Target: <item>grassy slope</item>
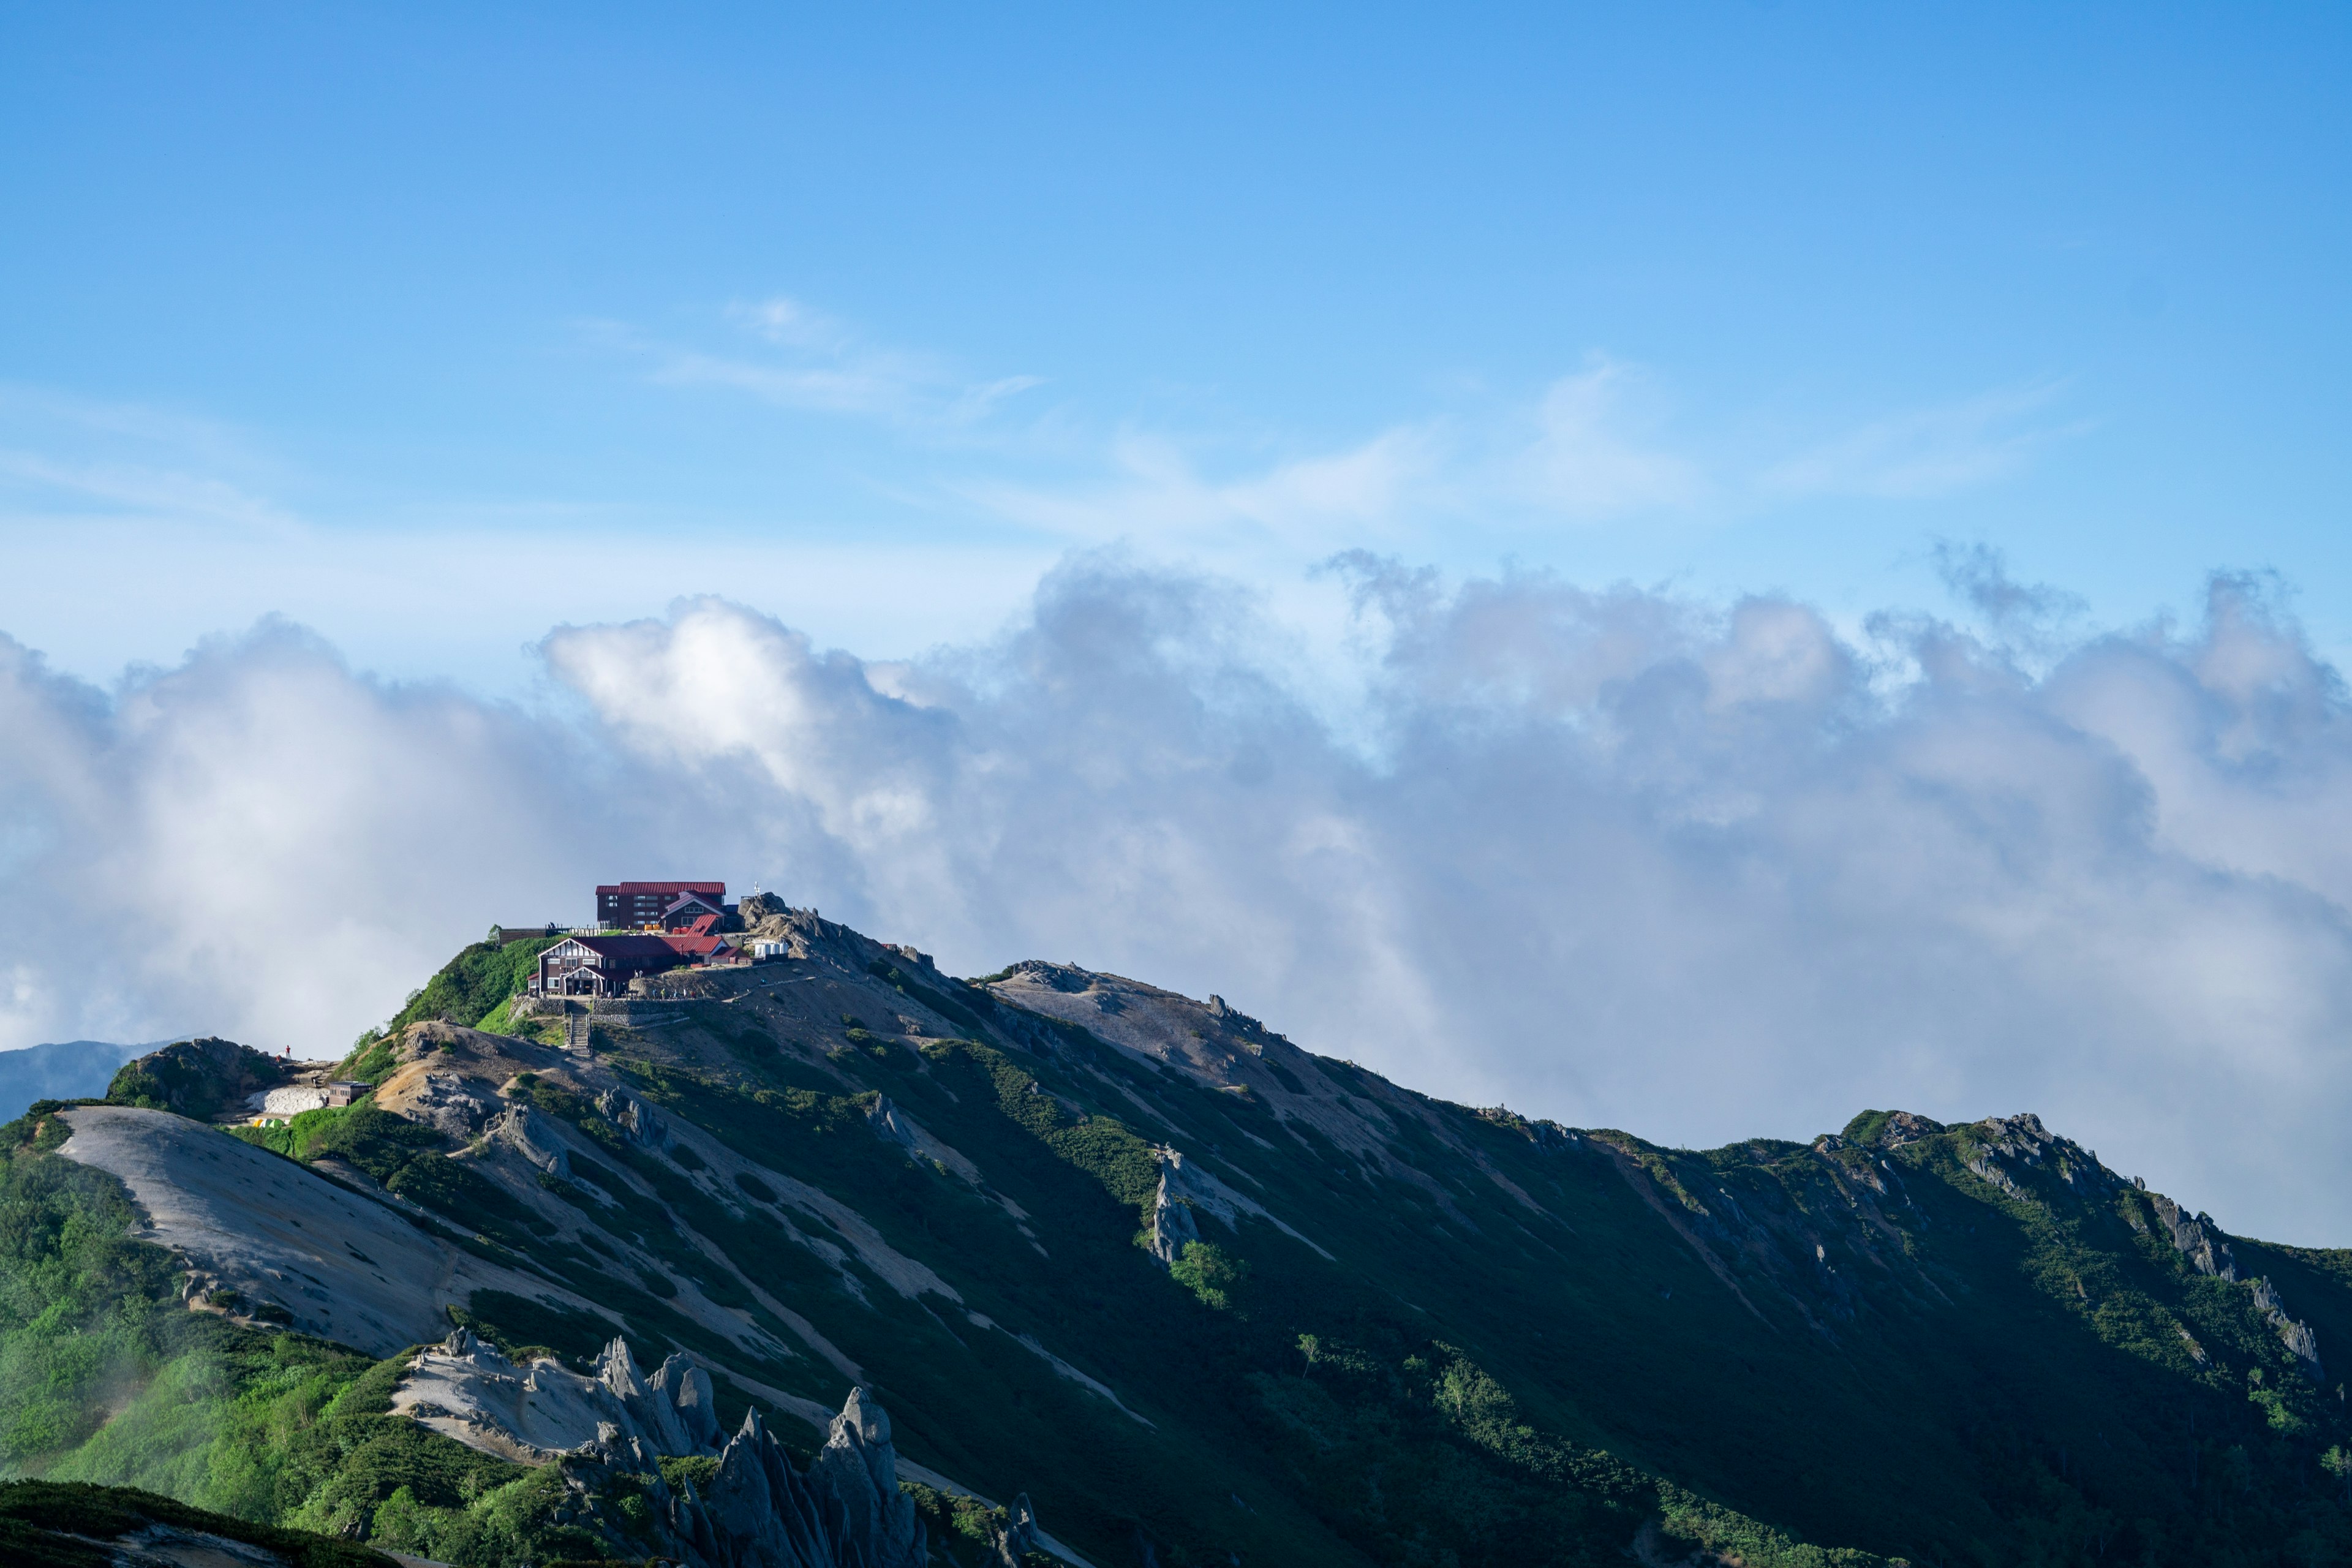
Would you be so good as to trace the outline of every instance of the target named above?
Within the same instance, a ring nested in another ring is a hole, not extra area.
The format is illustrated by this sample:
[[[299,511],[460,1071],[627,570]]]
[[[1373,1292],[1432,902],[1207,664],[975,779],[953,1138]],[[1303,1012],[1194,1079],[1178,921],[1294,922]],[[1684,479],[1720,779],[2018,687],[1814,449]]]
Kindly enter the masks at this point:
[[[1465,1239],[1456,1258],[1413,1203],[1369,1204],[1352,1172],[1286,1157],[1264,1163],[1269,1203],[1342,1257],[1392,1261],[1397,1268],[1335,1266],[1261,1226],[1211,1243],[1247,1274],[1221,1291],[1223,1310],[1171,1279],[1134,1243],[1153,1178],[1146,1143],[1099,1110],[1083,1123],[1030,1088],[1038,1067],[1059,1096],[1094,1100],[1096,1086],[986,1047],[935,1046],[919,1067],[902,1051],[851,1047],[835,1059],[873,1080],[985,1170],[1029,1215],[1053,1256],[1041,1259],[998,1209],[873,1139],[860,1101],[808,1089],[729,1089],[641,1061],[636,1073],[646,1092],[779,1169],[850,1195],[900,1248],[942,1268],[973,1310],[1033,1331],[1162,1426],[1153,1434],[1056,1378],[1003,1335],[949,1331],[928,1312],[869,1289],[876,1310],[846,1310],[837,1289],[677,1182],[668,1195],[695,1225],[876,1373],[911,1451],[991,1490],[1032,1489],[1056,1531],[1080,1542],[1126,1544],[1140,1528],[1171,1561],[1216,1561],[1234,1550],[1297,1561],[1420,1561],[1430,1550],[1465,1562],[1612,1561],[1660,1499],[1655,1482],[1561,1436],[1598,1429],[1559,1408],[1538,1420],[1437,1326],[1494,1314],[1432,1305],[1459,1292],[1462,1306],[1520,1294],[1482,1244]],[[1250,1130],[1280,1135],[1262,1110],[1137,1071],[1139,1089],[1179,1101],[1189,1132],[1219,1127],[1240,1147]],[[1744,1544],[1753,1563],[1780,1559],[1768,1531],[1675,1496],[1696,1536]],[[1612,1176],[1613,1218],[1652,1227]]]
[[[2038,1173],[2019,1203],[1969,1173],[1966,1129],[1885,1154],[1912,1200],[1878,1258],[1859,1248],[1835,1160],[1785,1143],[1686,1154],[1621,1139],[1629,1161],[1591,1140],[1549,1149],[1524,1129],[1439,1106],[1456,1134],[1542,1205],[1535,1214],[1461,1158],[1436,1147],[1402,1151],[1441,1176],[1442,1194],[1366,1178],[1355,1161],[1293,1136],[1244,1097],[1209,1092],[1100,1049],[1090,1065],[1126,1082],[1158,1115],[1111,1100],[1091,1077],[1028,1057],[952,1046],[920,1068],[903,1050],[845,1048],[835,1062],[906,1107],[1031,1213],[1054,1258],[1038,1259],[1003,1215],[875,1142],[838,1097],[778,1087],[761,1097],[688,1081],[646,1058],[637,1070],[648,1091],[773,1164],[847,1194],[902,1248],[934,1264],[989,1317],[1025,1326],[1172,1431],[1188,1457],[1082,1400],[1030,1386],[1023,1359],[987,1336],[948,1336],[906,1314],[828,1311],[821,1284],[793,1301],[878,1374],[917,1445],[985,1487],[1027,1486],[1077,1540],[1105,1541],[1134,1527],[1193,1547],[1304,1552],[1323,1531],[1382,1561],[1406,1562],[1436,1541],[1465,1561],[1514,1561],[1528,1527],[1565,1541],[1591,1521],[1595,1560],[1624,1541],[1609,1511],[1633,1495],[1587,1443],[1810,1537],[1930,1560],[2273,1562],[2278,1550],[2340,1551],[2347,1525],[2319,1456],[2346,1437],[2340,1397],[2307,1386],[2241,1287],[2202,1278],[2123,1216],[2137,1197],[2088,1195]],[[1143,1183],[1136,1136],[1207,1159],[1344,1261],[1333,1267],[1260,1224],[1205,1234],[1249,1271],[1223,1312],[1192,1297],[1132,1247]],[[1794,1235],[1822,1235],[1826,1256],[1764,1260],[1722,1247],[1751,1311],[1661,1219],[1675,1191],[1729,1191]],[[2246,1245],[2241,1267],[2267,1271],[2326,1346],[2352,1347],[2352,1302],[2333,1261]],[[1096,1112],[1082,1130],[1024,1088],[1030,1075]],[[2200,1367],[2170,1326],[2177,1319],[2210,1352]],[[1245,1504],[1228,1518],[1202,1502],[1223,1493]]]

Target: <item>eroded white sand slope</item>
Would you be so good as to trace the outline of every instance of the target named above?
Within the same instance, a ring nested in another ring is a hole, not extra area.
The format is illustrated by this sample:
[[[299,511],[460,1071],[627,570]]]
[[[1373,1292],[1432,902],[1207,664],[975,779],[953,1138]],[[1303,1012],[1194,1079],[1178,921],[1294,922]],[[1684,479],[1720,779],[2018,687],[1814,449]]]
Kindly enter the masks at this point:
[[[148,1222],[145,1237],[181,1255],[199,1277],[199,1289],[236,1289],[249,1302],[273,1302],[289,1313],[297,1329],[381,1356],[408,1346],[439,1340],[449,1331],[448,1304],[464,1304],[475,1289],[490,1288],[583,1306],[590,1304],[541,1280],[490,1264],[417,1229],[402,1214],[328,1181],[289,1161],[169,1111],[90,1105],[63,1110],[73,1133],[59,1154],[120,1177]]]

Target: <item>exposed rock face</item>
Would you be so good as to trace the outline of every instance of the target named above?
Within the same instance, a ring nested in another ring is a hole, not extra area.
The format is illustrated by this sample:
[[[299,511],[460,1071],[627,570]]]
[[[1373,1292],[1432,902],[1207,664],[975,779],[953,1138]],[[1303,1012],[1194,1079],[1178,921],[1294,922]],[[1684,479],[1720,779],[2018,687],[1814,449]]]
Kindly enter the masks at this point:
[[[1173,1261],[1184,1241],[1199,1239],[1194,1210],[1215,1217],[1230,1230],[1237,1229],[1238,1217],[1244,1215],[1266,1220],[1286,1235],[1299,1241],[1328,1258],[1331,1255],[1258,1204],[1172,1147],[1155,1150],[1161,1172],[1155,1199],[1153,1252],[1167,1261]]]
[[[926,1533],[909,1499],[899,1490],[887,1418],[864,1390],[853,1390],[822,1451],[806,1472],[798,1471],[755,1410],[725,1446],[709,1488],[700,1493],[689,1483],[675,1491],[658,1479],[657,1451],[642,1437],[608,1422],[595,1439],[562,1461],[565,1480],[583,1498],[602,1492],[618,1471],[634,1475],[654,1513],[664,1555],[696,1568],[923,1568],[929,1559]],[[1035,1541],[1035,1525],[1022,1499],[1027,1541]]]
[[[1178,1199],[1171,1192],[1168,1168],[1163,1166],[1156,1193],[1150,1252],[1165,1265],[1176,1261],[1187,1244],[1199,1239],[1199,1233],[1189,1205]]]
[[[677,1406],[678,1396],[690,1394],[706,1414],[710,1405],[710,1386],[707,1375],[675,1353],[665,1362],[651,1383],[641,1376],[625,1340],[615,1337],[605,1348],[599,1361],[598,1380],[625,1409],[636,1431],[661,1454],[676,1456],[708,1451],[690,1431]],[[716,1436],[716,1420],[707,1423],[710,1434]]]
[[[1979,1146],[1966,1167],[2018,1202],[2036,1202],[2001,1164],[2001,1160],[2012,1160],[2030,1169],[2045,1171],[2072,1186],[2093,1192],[2109,1192],[2121,1186],[2121,1179],[2103,1166],[2093,1153],[2047,1130],[2033,1113],[2022,1113],[2006,1118],[1990,1118],[1972,1125]],[[1904,1142],[1910,1142],[1945,1129],[1928,1120],[1896,1111],[1889,1120],[1889,1132],[1898,1118],[1906,1123]]]
[[[2207,1213],[2191,1214],[2162,1194],[2150,1192],[2147,1195],[2171,1244],[2198,1272],[2225,1280],[2237,1281],[2240,1278],[2230,1241]],[[2278,1334],[2305,1376],[2315,1382],[2324,1382],[2324,1368],[2320,1360],[2315,1334],[2305,1322],[2291,1318],[2274,1287],[2266,1277],[2247,1281],[2257,1311]],[[2204,1358],[2191,1342],[2192,1352],[2200,1363]]]
[[[602,1492],[616,1472],[657,1479],[646,1497],[669,1537],[663,1553],[695,1568],[922,1568],[928,1559],[925,1533],[911,1502],[899,1489],[888,1417],[866,1390],[854,1388],[810,1469],[797,1472],[756,1411],[723,1443],[708,1373],[674,1353],[649,1378],[641,1373],[625,1340],[607,1344],[591,1378],[544,1357],[521,1367],[462,1328],[417,1356],[393,1398],[393,1409],[472,1447],[527,1463],[557,1463],[583,1503],[570,1510],[575,1518],[593,1518],[585,1497]],[[715,1454],[720,1460],[707,1492],[672,1491],[657,1480],[660,1458]],[[1016,1508],[1014,1534],[1034,1544],[1036,1526],[1024,1497]]]
[[[524,1161],[552,1176],[568,1180],[571,1175],[567,1149],[550,1120],[530,1106],[515,1106],[499,1113],[487,1129],[491,1139],[515,1151]]]
[[[2268,1278],[2259,1278],[2251,1283],[2255,1307],[2276,1331],[2290,1352],[2296,1357],[2303,1372],[2315,1383],[2325,1383],[2324,1370],[2318,1355],[2315,1335],[2306,1323],[2289,1318],[2278,1295]]]
[[[493,1094],[478,1080],[454,1072],[430,1071],[403,1076],[403,1081],[379,1088],[374,1100],[379,1108],[391,1110],[428,1126],[457,1142],[468,1142],[501,1110]]]
[[[878,1138],[898,1146],[917,1159],[936,1163],[967,1182],[978,1185],[982,1174],[970,1159],[936,1138],[887,1096],[883,1094],[868,1115],[868,1121]]]
[[[908,1498],[898,1487],[896,1457],[887,1415],[863,1390],[853,1388],[840,1415],[833,1422],[826,1444],[809,1472],[810,1484],[837,1510],[845,1559],[878,1568],[921,1568],[928,1557],[923,1528]]]
[[[745,927],[751,927],[771,917],[781,917],[789,913],[789,907],[782,898],[768,892],[754,892],[741,899],[737,907],[739,918]]]
[[[1906,1111],[1897,1110],[1891,1113],[1877,1141],[1880,1145],[1888,1148],[1899,1147],[1946,1131],[1944,1125],[1927,1118]]]
[[[637,1142],[655,1148],[660,1148],[665,1142],[665,1130],[660,1115],[642,1101],[622,1091],[608,1089],[597,1096],[596,1107]]]
[[[606,1428],[620,1437],[643,1439],[652,1453],[674,1456],[714,1453],[719,1447],[719,1430],[713,1411],[708,1375],[675,1354],[649,1380],[641,1376],[625,1344],[617,1338],[604,1351],[595,1377],[583,1376],[546,1357],[520,1366],[463,1328],[418,1354],[393,1396],[393,1409],[468,1446],[529,1463],[543,1463],[596,1440]]]
[[[2239,1276],[2228,1239],[2216,1227],[2210,1215],[2200,1213],[2193,1216],[2162,1194],[2150,1194],[2151,1206],[2167,1227],[2172,1244],[2199,1272],[2234,1282]]]
[[[2001,1191],[2004,1194],[2016,1201],[2031,1201],[2030,1194],[1988,1153],[1980,1153],[1967,1162],[1966,1169]]]
[[[1036,1547],[1037,1532],[1034,1512],[1027,1494],[1018,1494],[1008,1510],[1007,1527],[993,1543],[998,1568],[1020,1568],[1024,1556]]]

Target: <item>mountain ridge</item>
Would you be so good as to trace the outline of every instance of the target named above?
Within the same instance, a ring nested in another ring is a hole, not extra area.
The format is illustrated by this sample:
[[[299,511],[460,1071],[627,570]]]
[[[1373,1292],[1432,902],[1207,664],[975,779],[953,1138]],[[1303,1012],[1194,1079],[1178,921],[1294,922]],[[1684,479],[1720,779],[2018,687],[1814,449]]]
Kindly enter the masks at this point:
[[[708,1368],[722,1418],[762,1406],[813,1438],[855,1386],[887,1405],[941,1553],[997,1549],[1010,1526],[985,1498],[1034,1497],[1035,1517],[1090,1563],[1602,1562],[1703,1553],[1751,1564],[1974,1561],[2257,1562],[2350,1541],[2335,1467],[2351,1432],[2323,1357],[2352,1333],[2352,1257],[2242,1238],[2113,1172],[2028,1114],[1949,1126],[1906,1112],[1864,1111],[1838,1135],[1694,1151],[1438,1100],[1298,1046],[1228,1005],[1037,960],[971,982],[801,910],[757,921],[778,962],[679,981],[673,998],[582,1015],[449,984],[477,1016],[415,1019],[358,1047],[340,1068],[376,1086],[365,1102],[233,1133],[435,1246],[448,1284],[374,1339],[390,1409],[419,1344],[462,1326],[516,1353],[537,1345],[580,1366],[613,1337]],[[184,1300],[227,1289],[231,1331],[341,1334],[316,1299],[164,1231],[130,1177],[118,1196]],[[385,1486],[341,1521],[484,1563],[478,1500],[395,1505]],[[52,1106],[17,1125],[16,1180],[107,1118],[166,1111]],[[0,1406],[0,1458],[68,1474],[113,1426],[44,1451],[8,1447]],[[330,1517],[299,1498],[272,1521]],[[214,1227],[252,1240],[259,1218]]]

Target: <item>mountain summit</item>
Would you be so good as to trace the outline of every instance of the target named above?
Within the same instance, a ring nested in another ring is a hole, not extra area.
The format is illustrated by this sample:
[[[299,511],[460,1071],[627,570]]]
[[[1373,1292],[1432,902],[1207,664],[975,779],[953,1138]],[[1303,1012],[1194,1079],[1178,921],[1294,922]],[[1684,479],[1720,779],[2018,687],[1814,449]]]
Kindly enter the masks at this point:
[[[975,981],[765,897],[743,901],[739,947],[765,960],[667,972],[624,998],[529,994],[555,934],[470,947],[342,1063],[277,1064],[206,1041],[131,1063],[102,1103],[43,1102],[10,1129],[0,1284],[0,1457],[16,1473],[143,1487],[224,1514],[469,1564],[595,1557],[696,1563],[1419,1564],[2328,1562],[2352,1550],[2352,1424],[2330,1358],[2352,1352],[2352,1256],[2254,1242],[2116,1172],[2029,1114],[1951,1125],[1873,1110],[1809,1144],[1759,1139],[1702,1152],[1435,1100],[1292,1042],[1228,1005],[1068,965],[1030,962]]]

